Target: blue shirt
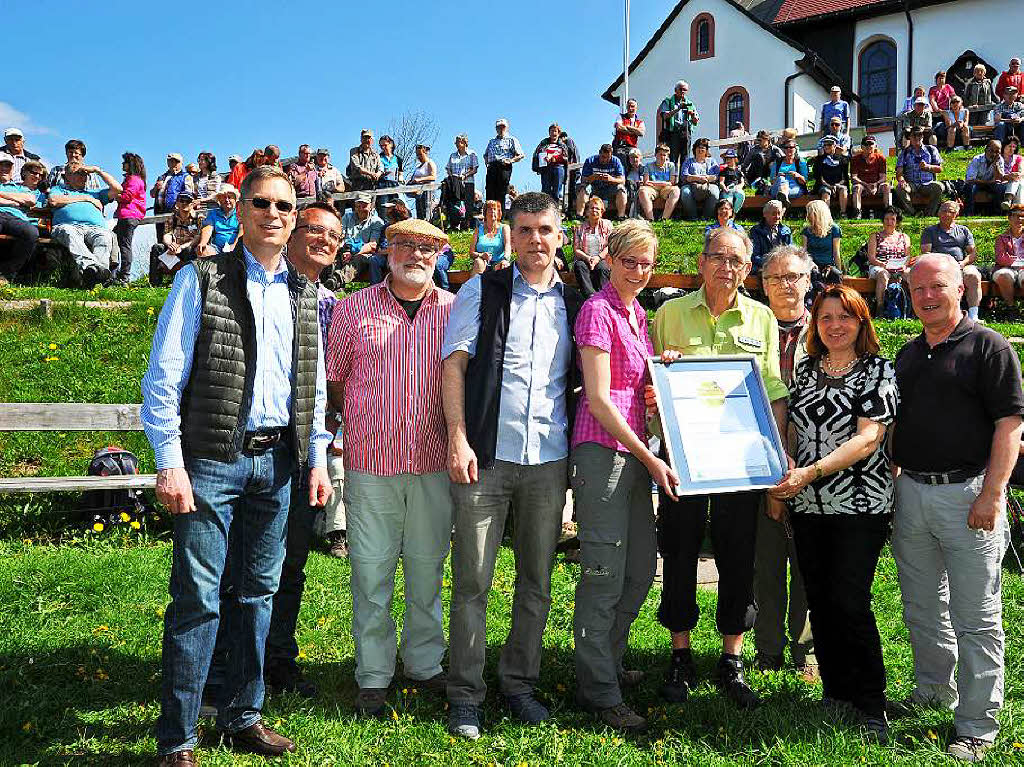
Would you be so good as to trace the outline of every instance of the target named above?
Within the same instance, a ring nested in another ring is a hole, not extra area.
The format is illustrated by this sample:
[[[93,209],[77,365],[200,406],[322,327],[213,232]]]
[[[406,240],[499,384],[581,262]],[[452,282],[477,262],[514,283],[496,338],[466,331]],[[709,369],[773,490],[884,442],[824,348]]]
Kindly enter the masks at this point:
[[[914,185],[929,183],[935,179],[935,174],[931,171],[922,170],[919,165],[922,161],[930,165],[942,165],[942,160],[938,151],[934,146],[923,143],[919,150],[915,150],[913,146],[908,146],[902,150],[896,164],[897,171],[902,168],[904,180]]]
[[[679,173],[680,181],[687,175],[704,176],[718,176],[719,166],[709,157],[700,163],[692,155],[682,163]]]
[[[833,250],[833,241],[842,237],[840,227],[833,223],[832,227],[824,237],[817,237],[807,226],[802,230],[802,234],[807,240],[806,250],[818,267],[835,266],[835,261]]]
[[[486,164],[500,160],[511,160],[524,154],[518,141],[515,137],[506,134],[504,138],[493,137],[488,143],[484,155],[484,160]]]
[[[821,115],[821,129],[827,132],[832,117],[839,117],[843,122],[844,131],[849,124],[849,103],[841,99],[835,102],[829,101],[822,106]]]
[[[625,170],[621,161],[617,156],[613,155],[607,163],[600,161],[599,155],[593,155],[584,162],[581,175],[584,179],[595,173],[605,173],[615,177],[625,178]]]
[[[664,167],[660,168],[655,160],[643,165],[643,175],[645,179],[660,182],[671,182],[673,174],[675,176],[675,166],[673,162],[667,161]]]
[[[0,183],[0,191],[19,193],[30,193],[35,195],[36,199],[35,207],[40,207],[45,204],[46,196],[39,190],[32,191],[26,186],[20,183],[10,182]],[[30,221],[24,208],[12,205],[0,205],[0,212],[1,212],[24,221]]]
[[[213,234],[211,242],[219,252],[223,252],[226,246],[233,242],[237,236],[239,229],[239,223],[237,217],[236,210],[233,209],[230,215],[226,216],[220,206],[210,210],[205,218],[203,226],[213,226]]]
[[[141,415],[145,432],[155,454],[157,470],[184,467],[181,443],[180,408],[182,393],[190,377],[195,343],[200,328],[201,302],[198,275],[193,265],[187,265],[177,273],[158,320],[148,367],[142,381],[143,403]],[[283,257],[275,274],[269,275],[243,245],[246,270],[246,288],[255,321],[256,356],[251,407],[245,430],[286,426],[290,423],[293,341],[294,326],[291,313],[287,268]],[[311,467],[326,467],[326,448],[332,437],[325,429],[326,384],[323,346],[318,333],[318,361],[313,419],[308,458]]]
[[[53,226],[64,224],[81,224],[102,227],[106,227],[104,216],[101,210],[91,203],[83,201],[75,202],[54,209],[52,219]],[[51,188],[49,192],[50,197],[66,195],[79,195],[92,197],[98,200],[103,204],[109,202],[109,188],[101,191],[85,190],[73,190],[62,185],[58,185]]]
[[[564,285],[556,274],[551,285],[542,292],[531,286],[513,263],[512,293],[508,334],[506,339],[495,456],[498,460],[524,465],[535,465],[565,458],[568,454],[568,425],[565,390],[571,362],[571,339],[563,293]],[[456,351],[466,351],[471,357],[475,355],[480,319],[481,279],[476,277],[463,285],[456,295],[445,335],[442,357],[446,358]]]

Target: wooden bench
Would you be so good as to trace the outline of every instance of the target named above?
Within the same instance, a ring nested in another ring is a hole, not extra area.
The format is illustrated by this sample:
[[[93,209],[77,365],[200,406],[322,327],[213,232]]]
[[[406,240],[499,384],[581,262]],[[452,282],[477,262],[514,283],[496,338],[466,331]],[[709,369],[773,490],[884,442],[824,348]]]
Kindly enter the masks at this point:
[[[44,403],[0,403],[0,432],[55,431],[142,431],[141,406],[136,404]],[[97,477],[89,476],[0,478],[0,494],[81,491],[101,489],[153,489],[156,484],[156,474]]]

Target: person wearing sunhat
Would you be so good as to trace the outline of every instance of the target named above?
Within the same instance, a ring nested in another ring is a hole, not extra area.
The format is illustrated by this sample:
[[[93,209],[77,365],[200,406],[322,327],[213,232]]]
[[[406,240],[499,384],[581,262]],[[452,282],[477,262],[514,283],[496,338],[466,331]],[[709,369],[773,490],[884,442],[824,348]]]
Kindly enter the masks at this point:
[[[25,163],[29,161],[39,161],[39,155],[26,151],[24,147],[24,136],[20,128],[11,126],[6,129],[4,135],[4,145],[3,150],[12,157],[13,163],[12,177],[16,180],[21,179],[21,170]]]
[[[447,439],[441,396],[441,348],[454,296],[434,286],[432,278],[436,259],[448,238],[440,229],[421,219],[409,219],[391,226],[388,259],[391,274],[383,281],[355,293],[337,306],[333,314],[326,357],[329,398],[334,411],[341,413],[345,477],[344,493],[352,591],[352,631],[355,644],[356,712],[362,716],[380,716],[385,712],[388,689],[396,671],[396,628],[391,613],[397,563],[402,560],[405,586],[403,633],[400,646],[404,675],[410,687],[443,693],[447,679],[441,665],[446,650],[441,593],[444,562],[448,555],[452,528],[452,505],[449,488]]]
[[[244,232],[237,216],[236,209],[240,193],[231,185],[224,183],[215,195],[217,205],[207,213],[202,226],[197,252],[201,257],[233,250]]]

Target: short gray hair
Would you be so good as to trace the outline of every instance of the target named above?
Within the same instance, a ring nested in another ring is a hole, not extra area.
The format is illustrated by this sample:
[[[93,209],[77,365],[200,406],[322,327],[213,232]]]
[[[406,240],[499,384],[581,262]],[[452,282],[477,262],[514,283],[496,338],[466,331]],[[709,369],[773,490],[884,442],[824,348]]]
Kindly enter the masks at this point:
[[[455,141],[463,140],[464,141],[468,144],[468,135],[465,133],[460,133],[455,136]]]
[[[781,201],[777,199],[771,199],[764,205],[763,210],[774,209],[778,209],[780,213],[784,213],[785,207]]]
[[[745,230],[741,229],[734,229],[730,227],[720,227],[710,231],[706,238],[703,253],[706,257],[710,249],[711,244],[724,236],[732,235],[738,238],[743,242],[746,255],[748,261],[752,258],[753,244]]]
[[[679,80],[675,85],[676,88],[681,87],[685,87],[688,91],[690,87],[688,83],[689,82],[687,82],[683,80]]]
[[[779,245],[774,248],[764,256],[761,267],[761,272],[764,273],[772,262],[777,259],[791,257],[797,259],[803,269],[809,274],[813,270],[814,264],[813,260],[804,248],[792,245]]]

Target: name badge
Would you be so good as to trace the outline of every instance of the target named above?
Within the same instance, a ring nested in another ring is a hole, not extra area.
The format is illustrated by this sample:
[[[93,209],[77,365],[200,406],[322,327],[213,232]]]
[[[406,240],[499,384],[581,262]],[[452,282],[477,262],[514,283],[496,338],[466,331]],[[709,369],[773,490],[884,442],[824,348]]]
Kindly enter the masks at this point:
[[[752,338],[744,336],[738,336],[739,343],[747,345],[760,350],[763,346],[763,342],[757,339]]]

